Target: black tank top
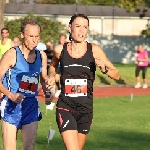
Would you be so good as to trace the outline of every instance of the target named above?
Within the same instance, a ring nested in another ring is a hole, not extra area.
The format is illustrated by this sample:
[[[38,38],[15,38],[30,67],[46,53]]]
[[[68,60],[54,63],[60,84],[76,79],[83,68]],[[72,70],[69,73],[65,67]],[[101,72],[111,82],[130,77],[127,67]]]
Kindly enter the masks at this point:
[[[80,58],[72,58],[69,54],[67,50],[67,45],[69,43],[64,44],[63,49],[60,56],[60,66],[61,75],[60,79],[61,87],[61,93],[58,100],[57,105],[58,108],[61,108],[69,110],[78,113],[85,113],[92,112],[93,110],[93,84],[95,77],[95,72],[96,68],[95,64],[95,60],[93,56],[91,43],[87,43],[87,50],[85,54]]]

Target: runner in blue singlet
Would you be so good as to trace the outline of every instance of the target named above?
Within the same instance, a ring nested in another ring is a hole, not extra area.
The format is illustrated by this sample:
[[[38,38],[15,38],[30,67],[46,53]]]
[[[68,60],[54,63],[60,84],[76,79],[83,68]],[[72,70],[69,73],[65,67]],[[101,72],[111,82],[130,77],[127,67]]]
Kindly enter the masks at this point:
[[[2,130],[4,145],[4,150],[16,150],[16,133],[19,128],[22,132],[23,142],[23,150],[33,150],[38,126],[38,122],[42,117],[39,107],[37,96],[38,90],[38,81],[40,76],[42,81],[43,91],[46,92],[46,87],[45,82],[48,78],[47,73],[47,59],[46,55],[43,51],[39,51],[36,47],[39,41],[40,27],[35,21],[29,20],[22,23],[21,28],[21,32],[22,44],[14,47],[7,51],[4,55],[0,61],[0,69],[1,67],[0,76],[0,90],[4,95],[2,98],[1,108],[2,114],[1,113],[2,121]],[[51,97],[47,97],[45,103],[47,104],[51,104]]]

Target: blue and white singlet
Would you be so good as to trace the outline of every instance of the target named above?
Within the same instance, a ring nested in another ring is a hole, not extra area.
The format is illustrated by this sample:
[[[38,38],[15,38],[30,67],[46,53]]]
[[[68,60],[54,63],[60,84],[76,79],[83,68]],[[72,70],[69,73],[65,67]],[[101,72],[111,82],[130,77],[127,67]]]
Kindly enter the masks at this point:
[[[36,97],[38,93],[38,86],[39,76],[41,71],[42,65],[42,61],[40,51],[36,49],[35,51],[36,55],[35,61],[32,63],[27,62],[18,46],[14,47],[16,51],[16,63],[14,67],[7,71],[3,78],[3,84],[5,88],[6,88],[13,93],[20,93],[24,95],[25,97],[22,103],[21,104],[17,104],[15,103],[6,96],[5,95],[2,97],[2,101],[1,106],[2,110],[1,115],[4,121],[8,122],[14,125],[18,127],[16,128],[21,128],[22,125],[30,123],[34,121],[37,121],[41,119],[41,114],[39,108],[38,101]]]

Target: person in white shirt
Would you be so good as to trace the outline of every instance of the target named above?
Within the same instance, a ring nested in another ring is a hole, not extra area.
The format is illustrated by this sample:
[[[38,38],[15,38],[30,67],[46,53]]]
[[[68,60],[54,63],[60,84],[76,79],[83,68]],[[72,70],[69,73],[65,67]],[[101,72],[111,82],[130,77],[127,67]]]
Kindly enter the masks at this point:
[[[46,50],[47,48],[45,43],[41,42],[39,42],[36,48],[39,50]]]

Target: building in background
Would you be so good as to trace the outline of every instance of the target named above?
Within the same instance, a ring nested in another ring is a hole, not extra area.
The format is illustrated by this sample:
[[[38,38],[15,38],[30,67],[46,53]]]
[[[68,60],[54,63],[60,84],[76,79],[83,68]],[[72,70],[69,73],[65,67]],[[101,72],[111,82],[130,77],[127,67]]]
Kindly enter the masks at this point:
[[[98,44],[102,47],[109,58],[112,62],[133,63],[136,61],[134,56],[136,48],[136,45],[143,44],[144,48],[150,51],[150,45],[149,40],[144,38],[139,35],[141,35],[141,31],[145,29],[147,24],[149,23],[150,10],[148,10],[145,17],[141,19],[139,16],[139,13],[134,12],[130,13],[126,12],[126,10],[122,8],[115,6],[114,7],[110,6],[92,6],[84,5],[86,6],[78,5],[78,13],[83,13],[89,17],[90,21],[90,25],[89,29],[90,31],[88,36],[87,41],[94,42]],[[17,19],[23,16],[25,16],[30,12],[36,15],[46,17],[44,18],[57,20],[66,25],[67,29],[71,16],[76,13],[76,5],[66,5],[60,4],[56,5],[50,4],[16,4],[10,3],[5,5],[5,16],[8,20]]]

